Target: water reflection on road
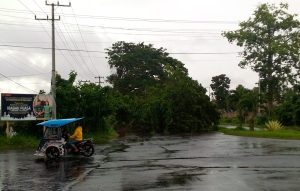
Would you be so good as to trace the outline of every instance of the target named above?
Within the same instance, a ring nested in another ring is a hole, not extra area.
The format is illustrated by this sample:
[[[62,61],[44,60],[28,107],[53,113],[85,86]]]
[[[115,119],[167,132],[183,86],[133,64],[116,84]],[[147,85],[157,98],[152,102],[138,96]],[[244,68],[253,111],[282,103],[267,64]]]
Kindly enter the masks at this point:
[[[27,152],[13,151],[9,152],[2,152],[0,155],[0,190],[42,190],[40,189],[48,190],[67,190],[68,185],[72,185],[74,181],[80,182],[80,181],[84,180],[79,178],[86,173],[88,168],[94,168],[100,165],[95,161],[95,158],[71,157],[66,158],[58,160],[46,161],[46,162],[42,159],[36,159],[32,156],[32,152],[26,151]]]
[[[91,158],[75,157],[70,157],[57,161],[50,161],[46,163],[41,160],[35,160],[31,152],[0,152],[0,190],[97,190],[106,191],[163,190],[234,190],[298,190],[300,177],[300,141],[293,141],[239,137],[229,136],[218,133],[209,133],[200,136],[178,137],[173,136],[145,138],[133,137],[115,141],[109,145],[97,146],[95,156]]]

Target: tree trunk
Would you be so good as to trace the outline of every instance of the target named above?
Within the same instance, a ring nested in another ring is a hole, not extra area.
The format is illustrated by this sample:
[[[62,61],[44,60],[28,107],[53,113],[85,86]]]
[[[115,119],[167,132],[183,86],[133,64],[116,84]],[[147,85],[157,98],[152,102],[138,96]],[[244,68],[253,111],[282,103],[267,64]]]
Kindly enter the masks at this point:
[[[248,119],[249,125],[249,129],[250,131],[254,131],[255,120],[256,116],[257,113],[255,112],[251,112],[249,115],[249,121]]]

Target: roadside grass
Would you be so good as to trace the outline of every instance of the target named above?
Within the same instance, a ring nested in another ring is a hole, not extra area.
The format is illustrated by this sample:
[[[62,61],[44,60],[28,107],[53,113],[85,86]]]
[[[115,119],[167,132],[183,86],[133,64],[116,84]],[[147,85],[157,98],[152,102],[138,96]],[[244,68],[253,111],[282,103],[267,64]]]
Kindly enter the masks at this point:
[[[300,132],[299,130],[289,129],[283,129],[271,131],[267,130],[251,131],[247,130],[235,129],[231,129],[223,128],[223,127],[219,129],[219,131],[225,134],[230,135],[242,136],[251,137],[266,138],[285,139],[300,140]]]
[[[96,144],[101,144],[108,143],[109,141],[118,137],[118,135],[116,131],[113,129],[111,128],[105,131],[98,132],[92,133],[88,133],[85,135],[83,136],[86,138],[91,138],[93,139],[93,143]]]
[[[5,136],[0,136],[0,150],[17,149],[32,149],[37,147],[39,143],[39,140],[36,138],[31,136],[27,136],[18,134],[10,138],[8,138]]]
[[[24,135],[20,134],[18,134],[14,136],[10,138],[9,138],[3,135],[0,135],[0,151],[3,150],[10,150],[29,149],[35,149],[39,146],[40,139],[37,138],[33,136]],[[110,129],[103,132],[90,133],[84,134],[84,138],[92,138],[94,144],[101,144],[106,143],[115,138],[118,136],[116,132],[112,129]]]

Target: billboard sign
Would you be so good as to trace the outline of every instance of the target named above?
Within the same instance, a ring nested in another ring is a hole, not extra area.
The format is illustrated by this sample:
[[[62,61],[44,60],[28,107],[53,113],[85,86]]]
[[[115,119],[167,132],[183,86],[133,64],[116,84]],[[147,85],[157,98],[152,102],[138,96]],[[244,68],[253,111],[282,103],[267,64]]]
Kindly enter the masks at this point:
[[[21,120],[25,121],[32,120],[45,120],[50,119],[52,114],[51,111],[52,106],[54,102],[53,101],[52,97],[49,95],[24,94],[18,94],[2,93],[1,96],[1,120],[4,121],[17,121]]]

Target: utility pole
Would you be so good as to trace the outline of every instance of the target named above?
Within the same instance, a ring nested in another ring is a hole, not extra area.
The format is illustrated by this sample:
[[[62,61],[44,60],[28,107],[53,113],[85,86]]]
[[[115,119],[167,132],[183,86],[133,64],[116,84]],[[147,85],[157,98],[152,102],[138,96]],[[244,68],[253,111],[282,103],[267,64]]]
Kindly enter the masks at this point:
[[[56,4],[52,3],[48,3],[47,0],[45,2],[45,3],[47,6],[51,6],[52,17],[49,19],[48,15],[47,14],[47,18],[37,18],[35,14],[35,20],[50,20],[52,21],[52,68],[51,87],[51,95],[53,96],[54,102],[52,110],[52,118],[55,119],[56,119],[56,77],[55,60],[55,21],[59,21],[60,19],[60,15],[58,19],[55,19],[54,7],[57,6],[66,7],[70,7],[71,5],[70,1],[68,5],[62,5],[57,2]]]
[[[101,86],[101,83],[105,83],[100,80],[104,78],[105,77],[98,76],[94,77],[97,79],[97,77],[99,81],[95,83],[98,83],[99,86]]]

